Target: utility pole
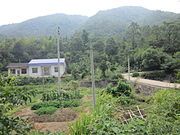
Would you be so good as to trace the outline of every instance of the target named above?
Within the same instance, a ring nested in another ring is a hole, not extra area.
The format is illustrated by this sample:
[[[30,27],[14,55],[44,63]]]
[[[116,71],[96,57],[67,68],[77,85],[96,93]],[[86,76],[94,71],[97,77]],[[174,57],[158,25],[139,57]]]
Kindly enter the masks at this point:
[[[95,88],[95,83],[94,70],[94,63],[93,52],[93,48],[91,42],[90,43],[90,53],[91,67],[91,76],[92,86],[92,90],[93,102],[93,106],[95,109],[96,101]]]
[[[130,82],[130,62],[129,53],[128,56],[128,79]]]
[[[60,77],[60,27],[58,27],[58,31],[56,32],[58,32],[57,39],[57,48],[58,62],[58,92],[60,93],[61,88],[60,87],[61,78]]]
[[[45,86],[44,73],[44,67],[42,67],[42,71],[43,79],[43,92],[45,90]]]

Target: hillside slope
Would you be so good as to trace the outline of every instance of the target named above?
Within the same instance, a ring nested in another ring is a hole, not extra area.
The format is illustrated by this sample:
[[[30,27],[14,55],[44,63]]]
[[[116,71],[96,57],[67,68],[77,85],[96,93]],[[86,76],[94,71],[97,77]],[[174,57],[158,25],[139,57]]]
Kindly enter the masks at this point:
[[[175,14],[177,13],[158,11],[150,10],[140,7],[128,6],[124,6],[126,7],[122,7],[108,10],[102,11],[100,11],[95,15],[88,19],[88,21],[83,25],[82,29],[85,29],[92,33],[96,35],[110,35],[115,34],[121,32],[132,22],[136,22],[140,25],[157,25],[162,23],[165,21],[170,21],[175,20],[178,18],[180,18],[180,14]]]
[[[165,21],[172,21],[177,19],[180,18],[180,14],[175,14],[177,13],[159,11],[149,10],[142,7],[130,6],[124,6],[126,7],[121,7],[113,9],[102,11],[100,11],[95,15],[89,18],[85,16],[74,15],[56,14],[45,16],[35,18],[25,21],[21,23],[12,24],[8,25],[0,26],[0,35],[7,36],[15,37],[34,36],[44,36],[55,35],[56,33],[57,26],[61,26],[61,34],[64,36],[71,36],[76,30],[78,31],[82,31],[80,30],[85,29],[89,32],[95,35],[106,36],[112,35],[123,32],[128,26],[131,22],[136,22],[140,25],[157,25],[162,23]]]
[[[61,34],[65,36],[69,36],[73,34],[75,30],[76,30],[89,18],[85,16],[73,15],[57,14],[53,14],[53,15],[44,16],[31,19],[23,22],[14,24],[6,25],[0,27],[0,34],[3,35],[15,37],[32,36],[47,36],[56,34],[57,25],[58,26],[60,26],[61,30]]]

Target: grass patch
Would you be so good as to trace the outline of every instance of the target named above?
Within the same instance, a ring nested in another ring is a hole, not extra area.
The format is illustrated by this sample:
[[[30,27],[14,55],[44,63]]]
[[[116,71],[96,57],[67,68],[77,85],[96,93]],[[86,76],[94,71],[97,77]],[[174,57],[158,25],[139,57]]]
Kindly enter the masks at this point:
[[[53,106],[49,106],[47,107],[42,107],[35,111],[36,114],[40,115],[49,114],[50,115],[54,113],[58,108],[57,108]]]
[[[52,101],[42,102],[34,104],[31,108],[33,110],[37,110],[43,107],[43,108],[46,107],[50,107],[61,108],[74,107],[78,107],[80,104],[80,100],[74,99],[75,100],[60,101]]]

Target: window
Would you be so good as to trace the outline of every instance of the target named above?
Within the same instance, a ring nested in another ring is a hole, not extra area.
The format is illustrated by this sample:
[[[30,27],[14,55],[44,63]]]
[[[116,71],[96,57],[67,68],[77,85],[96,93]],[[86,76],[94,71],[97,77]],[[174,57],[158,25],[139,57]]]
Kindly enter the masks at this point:
[[[38,69],[36,68],[32,68],[32,73],[38,73]]]
[[[43,70],[44,75],[50,75],[50,67],[43,67],[43,69],[44,71]]]
[[[10,73],[13,74],[17,73],[16,72],[15,69],[10,69]]]
[[[27,69],[21,69],[21,74],[26,74],[27,73]]]
[[[58,67],[54,67],[54,72],[58,72]]]

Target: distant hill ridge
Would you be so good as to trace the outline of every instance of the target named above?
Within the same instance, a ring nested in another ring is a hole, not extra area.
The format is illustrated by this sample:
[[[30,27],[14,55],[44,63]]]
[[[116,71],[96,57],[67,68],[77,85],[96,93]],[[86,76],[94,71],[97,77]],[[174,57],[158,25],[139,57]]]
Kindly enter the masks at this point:
[[[95,15],[91,17],[76,15],[56,14],[45,16],[35,18],[25,21],[21,23],[12,24],[0,26],[0,35],[10,36],[14,37],[33,36],[44,36],[55,35],[56,33],[57,26],[61,26],[61,32],[63,36],[70,36],[77,31],[84,29],[96,35],[110,35],[122,32],[131,22],[136,22],[140,25],[156,25],[160,24],[165,21],[172,21],[178,19],[180,19],[180,14],[178,14],[170,12],[159,11],[149,10],[145,8],[141,7],[131,6],[123,6],[125,7],[121,7],[108,10],[100,11]]]
[[[46,36],[55,35],[57,31],[57,27],[60,26],[61,30],[61,34],[65,36],[69,36],[71,35],[89,18],[85,16],[75,15],[57,14],[52,14],[54,15],[49,15],[30,19],[21,23],[12,24],[0,26],[0,34],[3,35],[15,37],[34,36]]]

